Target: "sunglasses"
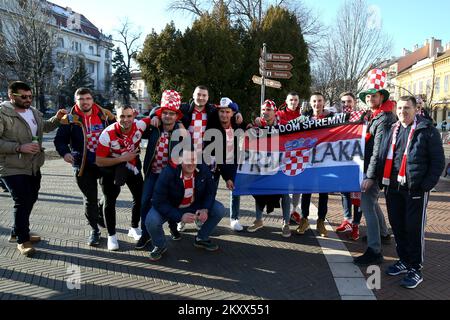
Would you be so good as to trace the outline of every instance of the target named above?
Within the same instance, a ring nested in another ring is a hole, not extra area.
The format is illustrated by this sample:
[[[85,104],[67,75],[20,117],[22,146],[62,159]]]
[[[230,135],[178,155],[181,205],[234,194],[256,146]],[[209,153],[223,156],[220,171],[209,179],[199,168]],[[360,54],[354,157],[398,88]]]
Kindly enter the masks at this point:
[[[11,95],[19,97],[23,100],[24,100],[28,99],[33,100],[33,95],[22,95],[14,93]]]

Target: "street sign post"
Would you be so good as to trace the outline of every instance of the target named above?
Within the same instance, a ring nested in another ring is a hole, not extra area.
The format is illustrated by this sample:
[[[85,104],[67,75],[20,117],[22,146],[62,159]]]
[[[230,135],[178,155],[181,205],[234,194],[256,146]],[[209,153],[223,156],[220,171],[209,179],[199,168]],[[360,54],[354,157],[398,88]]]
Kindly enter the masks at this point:
[[[265,100],[265,86],[280,89],[281,87],[281,83],[277,81],[269,79],[267,78],[284,79],[291,79],[293,75],[290,71],[294,68],[289,62],[295,58],[291,54],[277,53],[267,53],[267,46],[264,42],[261,52],[261,56],[259,60],[259,70],[261,77],[255,76],[252,79],[255,84],[261,85],[261,106]]]
[[[278,89],[281,89],[282,85],[279,81],[277,81],[269,79],[265,79],[265,86]],[[255,84],[262,85],[262,77],[256,76],[257,75],[253,76],[252,80]]]
[[[267,78],[284,79],[289,79],[293,76],[291,72],[287,71],[274,71],[264,70],[260,70],[261,75]]]
[[[266,61],[286,62],[289,62],[293,60],[295,58],[290,54],[286,54],[270,53],[266,53],[265,58]]]

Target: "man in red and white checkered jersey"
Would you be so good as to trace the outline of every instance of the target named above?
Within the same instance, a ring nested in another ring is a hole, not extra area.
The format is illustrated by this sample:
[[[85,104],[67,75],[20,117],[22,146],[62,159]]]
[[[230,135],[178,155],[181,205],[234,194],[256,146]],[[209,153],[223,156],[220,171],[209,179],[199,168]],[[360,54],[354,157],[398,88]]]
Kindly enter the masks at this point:
[[[114,251],[119,249],[119,246],[116,235],[116,200],[120,192],[122,185],[127,184],[133,196],[132,219],[131,226],[128,235],[136,240],[140,240],[141,232],[139,228],[143,182],[143,178],[141,172],[141,163],[139,157],[141,139],[144,133],[150,126],[150,119],[135,120],[135,110],[131,107],[125,106],[116,109],[117,113],[118,122],[106,128],[100,137],[97,152],[97,165],[102,168],[103,176],[103,180],[102,187],[105,200],[104,209],[106,224],[108,231],[108,250]]]
[[[191,103],[187,104],[186,103],[181,105],[180,109],[183,114],[181,121],[184,128],[188,129],[194,146],[197,153],[197,161],[201,162],[203,161],[202,152],[204,148],[203,138],[206,131],[209,127],[209,123],[212,122],[217,123],[218,117],[215,105],[208,103],[209,97],[209,91],[207,87],[199,84],[194,91]],[[243,121],[243,117],[239,112],[234,115],[237,124],[241,124]],[[160,124],[160,119],[155,114],[152,120],[152,125],[158,127]],[[184,231],[185,227],[184,223],[180,223],[178,227],[178,231]],[[196,224],[196,228],[198,229],[202,226]]]

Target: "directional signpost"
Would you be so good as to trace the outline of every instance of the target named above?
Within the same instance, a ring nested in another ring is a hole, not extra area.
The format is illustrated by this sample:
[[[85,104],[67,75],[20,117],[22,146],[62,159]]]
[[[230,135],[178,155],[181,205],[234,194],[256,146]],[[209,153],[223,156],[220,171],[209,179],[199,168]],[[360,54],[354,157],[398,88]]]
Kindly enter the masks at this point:
[[[282,85],[279,81],[277,81],[269,79],[265,79],[265,85],[266,87],[270,87],[278,89],[281,89]],[[257,76],[253,76],[252,80],[255,84],[262,85],[262,77]]]
[[[263,77],[254,76],[252,80],[256,84],[261,85],[261,106],[265,100],[265,86],[281,89],[281,83],[270,79],[267,78],[278,79],[291,79],[293,75],[290,71],[294,68],[290,63],[294,58],[291,54],[275,53],[267,53],[267,44],[264,44],[259,61],[260,69],[259,67],[260,75]]]

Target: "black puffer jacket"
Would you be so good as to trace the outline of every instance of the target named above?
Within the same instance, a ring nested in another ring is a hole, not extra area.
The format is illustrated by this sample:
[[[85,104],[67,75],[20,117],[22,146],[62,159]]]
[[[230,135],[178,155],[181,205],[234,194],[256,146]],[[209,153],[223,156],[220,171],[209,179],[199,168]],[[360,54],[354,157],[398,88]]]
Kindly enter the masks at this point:
[[[444,151],[438,130],[433,126],[432,122],[418,115],[418,123],[408,150],[408,157],[406,170],[406,174],[409,190],[420,190],[428,192],[437,184],[445,166],[445,156]],[[382,140],[378,160],[377,171],[380,187],[382,181],[385,163],[390,146],[392,142],[393,126],[391,126],[391,130],[387,131]]]
[[[368,179],[377,179],[377,165],[379,149],[384,133],[395,123],[397,119],[395,115],[391,112],[381,112],[369,122],[368,127],[368,133],[370,133],[370,139],[366,143],[365,149],[364,170]]]

